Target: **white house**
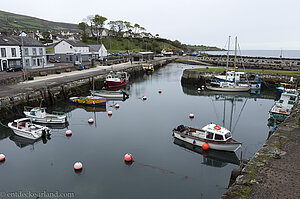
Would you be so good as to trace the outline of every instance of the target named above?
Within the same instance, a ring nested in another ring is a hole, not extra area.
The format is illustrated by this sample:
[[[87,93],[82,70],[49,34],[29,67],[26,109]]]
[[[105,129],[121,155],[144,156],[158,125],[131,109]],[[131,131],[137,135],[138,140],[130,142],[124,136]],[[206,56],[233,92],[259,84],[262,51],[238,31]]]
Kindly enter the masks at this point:
[[[0,35],[0,71],[4,71],[8,69],[9,68],[21,68],[21,59],[20,48],[20,44],[17,40],[10,37],[4,36],[5,35]]]
[[[107,57],[108,53],[107,55],[107,51],[104,45],[103,44],[101,45],[89,45],[90,49],[91,52],[94,58],[100,58],[104,59],[102,58]]]
[[[46,53],[46,46],[45,46],[36,40],[30,37],[18,37],[17,40],[19,41],[22,52],[22,56],[23,66],[24,69],[29,68],[27,69],[41,68],[53,66],[52,64],[48,64],[47,62]]]
[[[73,63],[77,61],[77,59],[82,59],[82,61],[89,61],[91,57],[91,54],[89,46],[79,41],[73,40],[61,40],[61,41],[48,47],[47,46],[47,50],[52,57],[50,57],[60,61],[61,62],[73,62]]]

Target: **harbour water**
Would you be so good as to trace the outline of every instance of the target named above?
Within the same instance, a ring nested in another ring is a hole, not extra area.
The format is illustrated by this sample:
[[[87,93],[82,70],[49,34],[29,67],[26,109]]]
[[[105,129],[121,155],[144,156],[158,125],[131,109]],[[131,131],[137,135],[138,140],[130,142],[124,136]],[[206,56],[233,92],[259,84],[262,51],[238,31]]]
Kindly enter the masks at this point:
[[[258,57],[265,57],[276,58],[280,58],[280,55],[282,55],[282,58],[289,58],[296,59],[300,59],[300,50],[282,50],[282,52],[279,48],[279,50],[241,50],[240,52],[236,53],[241,56]],[[227,51],[203,51],[203,53],[205,53],[213,55],[227,55]],[[235,53],[234,51],[230,51],[229,53],[230,55],[234,55]]]
[[[229,182],[231,170],[238,167],[238,160],[242,150],[243,158],[251,158],[256,151],[264,144],[268,136],[269,127],[267,126],[268,112],[274,102],[275,92],[267,92],[261,91],[260,95],[245,93],[215,93],[207,91],[197,92],[197,88],[182,86],[180,81],[183,70],[194,66],[172,63],[148,75],[132,80],[126,88],[130,97],[124,101],[108,101],[106,107],[98,108],[87,108],[75,106],[66,101],[47,109],[68,112],[69,118],[69,127],[53,129],[50,140],[40,140],[34,143],[30,143],[13,135],[12,131],[4,127],[0,127],[0,153],[6,154],[6,161],[0,165],[0,192],[57,192],[61,193],[72,192],[77,198],[218,198],[225,192]],[[235,154],[212,151],[203,152],[201,148],[191,146],[174,139],[171,130],[181,124],[194,127],[201,128],[211,121],[232,130],[233,137],[244,144]],[[80,174],[73,171],[73,164],[77,161],[83,162],[83,170]],[[134,162],[130,165],[125,164],[123,158],[127,151],[133,155]],[[74,134],[70,137],[66,137],[65,132],[69,128]],[[94,118],[95,122],[92,126],[88,124],[88,118]],[[192,120],[188,117],[191,112],[196,116]],[[112,117],[107,116],[107,111],[113,111]],[[114,108],[115,103],[120,105],[119,109]],[[147,96],[147,100],[143,101],[142,96]],[[157,90],[163,90],[160,95]]]

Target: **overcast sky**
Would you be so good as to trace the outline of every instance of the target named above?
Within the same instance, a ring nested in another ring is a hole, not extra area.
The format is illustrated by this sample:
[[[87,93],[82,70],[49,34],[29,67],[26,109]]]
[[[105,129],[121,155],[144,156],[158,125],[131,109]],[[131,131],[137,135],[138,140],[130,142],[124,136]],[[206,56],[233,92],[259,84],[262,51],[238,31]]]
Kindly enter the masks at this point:
[[[32,0],[1,0],[0,10],[32,16],[52,21],[74,23],[78,24],[84,18],[89,15],[98,14],[104,16],[109,20],[122,20],[140,24],[153,34],[158,34],[162,37],[188,44],[202,44],[224,48],[229,35],[238,37],[239,43],[242,50],[252,49],[277,50],[281,49],[288,50],[300,50],[300,0],[152,0],[148,1],[138,0],[89,0],[85,1],[73,0],[52,0],[48,1]]]

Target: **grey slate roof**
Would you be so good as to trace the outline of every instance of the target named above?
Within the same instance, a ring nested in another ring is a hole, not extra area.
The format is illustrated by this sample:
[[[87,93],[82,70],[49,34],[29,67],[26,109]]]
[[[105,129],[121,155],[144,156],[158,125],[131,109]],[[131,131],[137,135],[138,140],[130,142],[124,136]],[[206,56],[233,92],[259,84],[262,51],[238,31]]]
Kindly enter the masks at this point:
[[[82,42],[74,40],[64,40],[67,42],[71,45],[75,47],[90,47]]]
[[[101,47],[101,45],[87,45],[90,47],[91,51],[98,52]]]
[[[30,37],[23,37],[19,36],[18,38],[17,36],[17,40],[21,43],[20,46],[22,43],[22,38],[23,40],[23,46],[27,46],[29,47],[33,46],[38,47],[45,47],[45,45],[44,45],[38,41]]]
[[[21,45],[20,42],[13,38],[1,35],[0,36],[0,46],[17,46]]]

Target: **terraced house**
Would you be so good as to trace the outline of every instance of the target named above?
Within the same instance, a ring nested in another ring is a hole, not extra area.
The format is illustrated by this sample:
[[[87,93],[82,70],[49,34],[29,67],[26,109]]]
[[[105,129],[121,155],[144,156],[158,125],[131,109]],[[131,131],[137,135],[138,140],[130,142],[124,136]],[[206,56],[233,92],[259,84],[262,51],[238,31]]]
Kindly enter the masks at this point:
[[[21,62],[20,43],[15,39],[7,36],[1,35],[0,36],[0,71],[5,71],[10,68],[21,68]]]
[[[54,66],[52,65],[47,63],[46,50],[46,46],[45,46],[38,41],[30,37],[25,37],[21,36],[16,38],[19,41],[22,54],[23,68],[26,69],[44,68],[45,67]]]

